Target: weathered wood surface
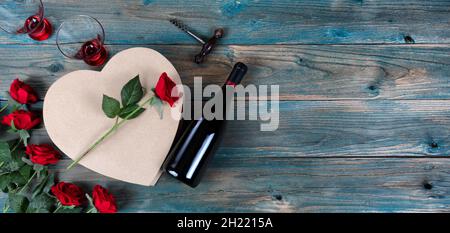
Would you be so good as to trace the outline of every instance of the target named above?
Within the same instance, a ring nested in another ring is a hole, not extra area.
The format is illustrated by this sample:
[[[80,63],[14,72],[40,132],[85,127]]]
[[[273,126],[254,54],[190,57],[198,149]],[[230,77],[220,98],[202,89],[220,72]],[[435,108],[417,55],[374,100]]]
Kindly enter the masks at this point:
[[[312,212],[449,212],[450,130],[450,1],[287,1],[229,1],[101,0],[97,1],[45,0],[47,12],[57,27],[65,17],[78,14],[87,14],[97,17],[105,26],[107,43],[112,55],[126,48],[141,46],[156,49],[171,60],[186,84],[192,87],[194,76],[204,76],[204,84],[221,84],[235,61],[242,61],[249,65],[251,71],[243,84],[280,85],[280,128],[273,132],[259,132],[260,121],[231,121],[225,139],[205,179],[198,188],[192,189],[164,175],[155,187],[142,187],[106,178],[80,166],[68,172],[62,169],[70,162],[66,158],[55,169],[60,179],[75,182],[89,190],[95,182],[104,184],[116,195],[122,212],[190,212],[227,211]],[[6,91],[11,81],[17,77],[27,81],[37,90],[42,98],[50,85],[60,76],[78,69],[92,69],[81,62],[65,59],[54,45],[55,36],[45,42],[35,42],[24,36],[12,37],[0,31],[0,92]],[[167,18],[177,17],[206,37],[217,26],[224,26],[228,33],[219,46],[203,65],[194,65],[191,57],[201,49],[194,41],[169,23]],[[33,130],[32,143],[50,142],[45,129]],[[0,206],[6,198],[0,194]],[[413,41],[417,44],[404,44]]]
[[[328,45],[314,46],[307,45],[221,46],[216,49],[205,64],[197,65],[192,62],[192,57],[198,52],[199,46],[143,45],[155,49],[169,58],[180,73],[184,83],[192,87],[194,76],[203,76],[203,84],[221,84],[235,62],[242,61],[249,65],[249,73],[243,83],[261,85],[280,85],[280,100],[334,100],[357,99],[450,99],[449,83],[450,65],[450,45],[346,45],[332,46]],[[0,90],[6,90],[12,80],[17,77],[26,80],[44,96],[47,89],[56,79],[69,72],[79,69],[92,69],[80,61],[67,59],[53,46],[17,45],[0,45]],[[127,48],[134,47],[131,45],[108,46],[112,54]]]
[[[263,159],[268,159],[282,157],[289,157],[293,159],[300,157],[342,157],[343,159],[351,157],[447,157],[450,152],[450,101],[446,100],[420,101],[408,101],[280,101],[280,117],[279,128],[275,131],[260,132],[260,125],[268,122],[257,120],[245,120],[230,121],[227,126],[226,133],[218,154],[229,157]],[[32,139],[39,143],[50,142],[45,128],[33,130]]]
[[[59,175],[59,179],[74,182],[90,192],[94,183],[98,183],[108,187],[116,196],[121,212],[274,212],[449,212],[450,178],[449,174],[450,164],[448,159],[398,158],[379,158],[375,159],[357,158],[328,158],[324,159],[302,158],[293,159],[280,156],[269,160],[246,157],[230,157],[226,155],[217,155],[201,184],[195,190],[164,174],[155,187],[146,187],[118,182],[82,168],[78,168],[68,172],[63,169],[69,164],[68,160],[61,161],[56,171]],[[4,200],[0,199],[1,205]]]
[[[98,18],[105,26],[107,43],[116,44],[192,44],[196,42],[178,30],[168,22],[169,18],[175,17],[182,20],[202,35],[210,37],[215,26],[220,26],[226,28],[226,36],[221,43],[228,44],[288,44],[306,43],[311,44],[372,43],[405,43],[405,37],[409,36],[417,43],[450,43],[450,2],[439,0],[426,1],[412,0],[391,1],[387,0],[375,1],[351,0],[311,0],[303,1],[281,0],[274,1],[262,0],[231,0],[209,1],[202,0],[188,1],[134,0],[98,0],[94,3],[90,0],[45,0],[46,13],[50,16],[51,21],[57,26],[66,18],[78,14],[87,14]],[[1,34],[0,43],[36,44],[32,39],[7,36]],[[54,43],[52,39],[40,43]]]
[[[124,211],[168,211],[172,212],[241,211],[294,212],[351,212],[355,211],[370,212],[376,211],[449,212],[450,178],[449,174],[450,164],[448,159],[359,159],[355,158],[343,159],[336,158],[324,159],[295,159],[282,157],[264,160],[247,157],[230,158],[226,155],[218,155],[202,184],[195,189],[181,185],[174,179],[166,175],[152,188],[130,185],[105,179],[94,173],[79,169],[73,173],[60,173],[69,179],[83,183],[93,183],[99,180],[119,195],[118,199]]]
[[[449,175],[450,161],[447,157],[449,148],[448,142],[450,114],[450,101],[282,101],[280,108],[281,115],[280,129],[274,132],[259,132],[259,121],[242,121],[230,122],[224,141],[204,182],[197,189],[192,189],[164,175],[156,186],[151,188],[132,185],[106,178],[79,166],[68,172],[63,169],[69,162],[65,159],[55,170],[62,180],[74,181],[88,188],[93,183],[103,183],[117,193],[121,210],[128,212],[179,211],[183,212],[226,211],[247,211],[302,212],[316,211],[337,212],[407,211],[416,212],[449,211]],[[45,143],[50,141],[44,129],[33,130],[32,143]]]

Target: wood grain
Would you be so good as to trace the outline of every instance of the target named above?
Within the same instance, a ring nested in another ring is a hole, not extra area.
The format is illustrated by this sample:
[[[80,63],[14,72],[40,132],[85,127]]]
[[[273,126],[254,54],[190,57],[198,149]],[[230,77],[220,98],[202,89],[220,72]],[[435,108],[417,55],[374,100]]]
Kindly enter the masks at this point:
[[[385,159],[349,158],[345,159],[335,158],[320,159],[279,157],[270,159],[259,159],[252,157],[239,157],[224,155],[218,155],[207,172],[203,181],[195,190],[164,174],[155,187],[145,187],[118,182],[79,167],[68,172],[61,169],[70,161],[62,161],[55,171],[59,173],[59,180],[71,181],[83,187],[85,191],[91,192],[93,185],[99,183],[107,187],[116,195],[120,211],[125,212],[273,212],[448,212],[450,203],[450,179],[449,175],[450,163],[448,159],[395,158]],[[0,207],[3,203],[6,196],[0,194]]]
[[[196,42],[170,24],[167,19],[175,17],[183,21],[204,37],[210,37],[214,28],[220,26],[225,28],[226,35],[221,44],[344,44],[363,43],[367,44],[390,43],[404,43],[409,40],[418,43],[450,43],[450,2],[438,0],[427,1],[411,0],[392,1],[386,0],[377,1],[347,0],[312,0],[302,1],[280,0],[276,1],[268,0],[229,0],[213,1],[197,0],[193,1],[121,0],[97,0],[94,5],[91,0],[45,0],[46,13],[57,29],[65,18],[81,14],[91,15],[99,19],[104,25],[106,33],[106,42],[110,44],[195,44]],[[10,36],[1,32],[0,43],[36,44],[25,36]],[[40,43],[54,43],[55,35],[51,39]],[[408,35],[412,39],[405,39]]]
[[[80,166],[70,171],[63,170],[68,163],[67,157],[53,168],[61,180],[75,182],[90,192],[94,184],[99,183],[109,188],[117,197],[121,212],[356,212],[449,212],[450,128],[450,2],[439,0],[426,1],[410,0],[391,1],[333,0],[276,1],[228,0],[215,1],[111,0],[44,0],[46,13],[56,29],[64,18],[79,14],[87,14],[98,18],[105,27],[107,45],[112,55],[129,47],[143,46],[158,50],[171,61],[180,73],[184,83],[192,88],[194,76],[203,76],[203,84],[221,84],[235,62],[242,61],[249,65],[249,73],[243,84],[268,85],[279,85],[280,93],[279,111],[280,115],[279,129],[272,132],[260,132],[261,120],[229,122],[225,138],[204,180],[197,189],[192,189],[165,175],[156,186],[151,188],[128,184],[99,175]],[[55,46],[55,33],[48,41],[36,42],[25,36],[10,36],[0,30],[0,95],[4,98],[12,79],[21,78],[37,90],[42,99],[50,85],[64,74],[80,69],[93,69],[82,62],[64,58]],[[204,37],[209,37],[215,27],[225,27],[226,35],[204,65],[195,65],[191,59],[201,48],[195,41],[169,23],[168,18],[180,19]],[[32,131],[31,143],[50,142],[45,128]],[[4,205],[5,195],[0,194],[0,206]],[[41,108],[42,102],[33,107],[36,111]]]
[[[145,45],[159,51],[171,61],[179,72],[185,84],[192,87],[194,76],[203,76],[203,84],[221,84],[228,75],[234,63],[240,60],[249,65],[249,72],[243,83],[259,85],[279,85],[280,100],[334,100],[357,99],[450,99],[449,83],[450,63],[450,45],[352,45],[334,46],[326,45],[316,46],[294,45],[258,46],[219,46],[204,65],[196,65],[191,60],[198,50],[197,46]],[[0,45],[0,90],[7,90],[11,81],[17,77],[27,81],[43,96],[48,88],[56,79],[69,72],[80,69],[93,69],[81,61],[66,59],[54,46]],[[134,46],[128,45],[108,46],[112,54]]]
[[[229,122],[224,140],[217,154],[241,158],[315,157],[319,158],[330,157],[340,157],[344,159],[350,157],[427,157],[432,158],[443,157],[447,158],[450,153],[450,101],[445,100],[421,101],[377,101],[283,101],[279,103],[279,126],[277,131],[260,132],[261,124],[267,124],[267,121],[262,121],[259,114],[256,120],[238,120]],[[50,142],[44,128],[33,131],[32,138],[39,143]]]

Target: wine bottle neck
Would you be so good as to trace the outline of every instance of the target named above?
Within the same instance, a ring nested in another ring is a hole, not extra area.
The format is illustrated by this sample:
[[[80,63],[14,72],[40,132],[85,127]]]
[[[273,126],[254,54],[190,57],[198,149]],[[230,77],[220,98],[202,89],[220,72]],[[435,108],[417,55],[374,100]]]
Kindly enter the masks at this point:
[[[233,82],[229,80],[227,80],[225,84],[226,85],[232,86],[234,87],[239,84],[234,82]]]
[[[225,81],[225,86],[228,85],[235,86],[239,84],[243,78],[247,71],[247,66],[244,64],[240,62],[239,62],[234,65],[233,69],[230,74],[226,82]]]

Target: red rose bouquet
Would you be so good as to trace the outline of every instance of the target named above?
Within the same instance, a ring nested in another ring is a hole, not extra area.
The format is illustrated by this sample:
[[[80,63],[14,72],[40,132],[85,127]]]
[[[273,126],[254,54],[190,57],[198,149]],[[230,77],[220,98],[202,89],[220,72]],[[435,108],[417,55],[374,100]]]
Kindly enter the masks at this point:
[[[30,135],[28,131],[33,129],[41,123],[41,119],[36,112],[27,111],[27,105],[35,103],[38,99],[36,93],[31,87],[16,78],[10,86],[10,95],[12,99],[11,103],[6,104],[0,108],[1,118],[1,124],[9,127],[8,131],[14,135],[8,140],[4,141],[0,141],[0,191],[8,194],[8,199],[3,208],[3,212],[13,211],[18,213],[22,212],[31,213],[73,213],[88,212],[113,213],[117,211],[117,206],[114,197],[105,189],[99,185],[95,186],[93,193],[93,200],[78,186],[72,183],[62,182],[55,184],[54,175],[47,166],[57,164],[62,155],[53,147],[49,144],[28,144],[27,142]]]

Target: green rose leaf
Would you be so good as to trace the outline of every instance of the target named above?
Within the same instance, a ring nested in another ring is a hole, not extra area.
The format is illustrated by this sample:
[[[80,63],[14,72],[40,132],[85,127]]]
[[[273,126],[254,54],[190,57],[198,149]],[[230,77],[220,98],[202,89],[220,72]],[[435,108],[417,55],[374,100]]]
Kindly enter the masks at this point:
[[[8,173],[4,174],[1,174],[0,177],[0,190],[3,192],[7,192],[8,190],[8,186],[11,182],[11,178]]]
[[[46,193],[50,190],[54,183],[54,174],[48,174],[46,175],[41,177],[38,182],[40,183],[33,189],[32,196],[32,198],[34,198],[42,194],[42,193]]]
[[[107,117],[112,118],[116,117],[120,110],[120,105],[119,101],[113,98],[106,95],[103,95],[102,108],[103,111]]]
[[[26,211],[28,213],[50,213],[50,211],[54,205],[56,200],[45,193],[43,193],[33,198],[32,199]]]
[[[26,212],[27,209],[29,204],[29,200],[26,197],[19,194],[13,193],[9,193],[8,197],[8,201],[10,208],[11,208],[17,213],[22,213]]]
[[[139,79],[139,75],[136,76],[136,77],[127,82],[124,86],[121,91],[121,97],[122,105],[125,107],[136,104],[141,100],[144,94],[142,86]]]
[[[43,189],[47,182],[49,177],[49,174],[46,174],[39,177],[38,176],[37,182],[38,184],[33,188],[32,193],[32,199],[33,199],[42,193]]]
[[[8,170],[12,172],[13,171],[18,171],[22,166],[26,164],[22,159],[24,157],[26,157],[24,151],[17,149],[16,150],[11,152],[11,160],[5,165],[3,166],[7,167]]]
[[[28,165],[26,165],[22,166],[19,170],[19,172],[25,180],[31,179],[29,178],[32,176],[33,172],[32,166]]]
[[[9,146],[10,145],[6,142],[0,142],[0,164],[1,162],[5,163],[9,162],[11,159],[11,154]]]
[[[27,181],[18,171],[14,171],[14,172],[9,173],[10,184],[14,184],[17,188],[18,187],[25,185]]]
[[[140,108],[137,104],[135,104],[122,108],[119,114],[119,117],[123,119],[127,117],[128,115],[128,120],[135,118],[141,114],[141,113],[145,111],[145,109],[144,108]],[[135,111],[135,110],[139,108],[139,110]],[[130,115],[131,114],[133,115]]]
[[[16,160],[11,160],[10,162],[4,165],[5,169],[11,172],[16,171],[18,171],[21,167],[23,165]]]

